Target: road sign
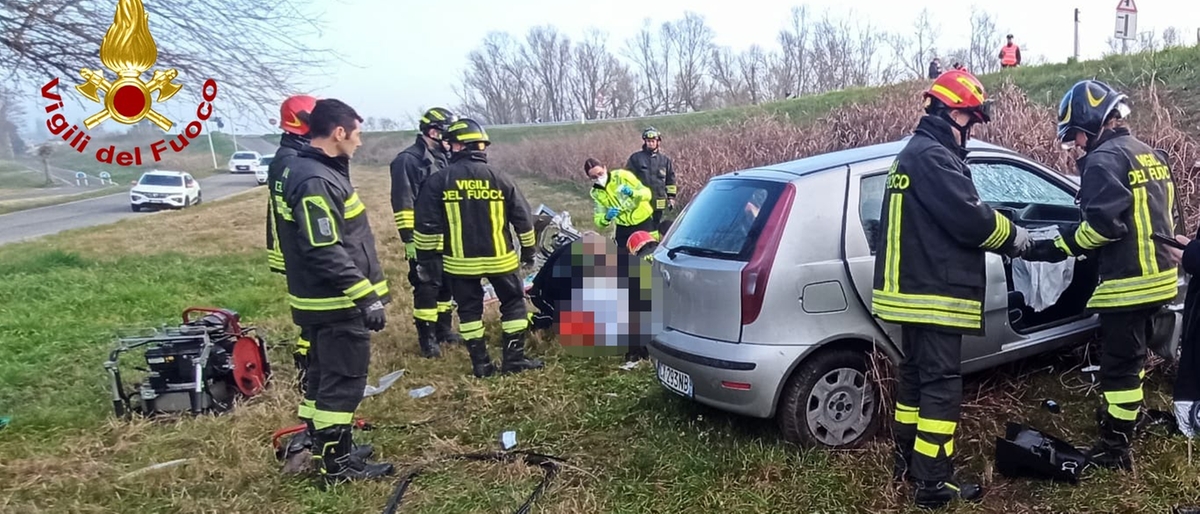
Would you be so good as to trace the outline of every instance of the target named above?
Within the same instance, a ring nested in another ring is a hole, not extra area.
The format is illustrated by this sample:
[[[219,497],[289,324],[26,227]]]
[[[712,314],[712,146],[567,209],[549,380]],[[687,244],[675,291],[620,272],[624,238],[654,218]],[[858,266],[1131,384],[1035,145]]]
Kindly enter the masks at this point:
[[[1134,0],[1119,0],[1116,10],[1116,20],[1114,38],[1122,40],[1133,40],[1137,38],[1137,8]]]
[[[102,186],[106,182],[111,185],[114,185],[114,183],[111,179],[111,175],[107,172],[100,172],[99,176]]]
[[[88,181],[88,177],[86,173],[81,171],[75,172],[76,182],[77,186],[84,186],[89,185]]]

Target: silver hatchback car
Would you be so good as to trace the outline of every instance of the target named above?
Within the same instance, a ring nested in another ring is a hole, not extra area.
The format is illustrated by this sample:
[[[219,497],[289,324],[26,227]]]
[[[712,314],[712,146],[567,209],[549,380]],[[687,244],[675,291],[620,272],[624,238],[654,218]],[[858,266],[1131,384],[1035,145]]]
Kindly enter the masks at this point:
[[[680,395],[729,412],[761,418],[775,417],[785,439],[807,446],[853,449],[868,440],[880,426],[878,387],[868,379],[869,352],[875,347],[894,364],[900,362],[900,327],[874,318],[870,312],[876,239],[887,171],[906,140],[820,155],[791,162],[730,173],[711,179],[679,216],[656,251],[653,267],[662,288],[662,330],[651,342],[649,350],[662,386]],[[1052,307],[1033,309],[1013,284],[1013,261],[988,253],[985,310],[986,337],[964,337],[962,372],[971,373],[1050,350],[1088,342],[1099,325],[1097,317],[1084,310],[1099,278],[1094,260],[1073,261],[1072,278]],[[1079,183],[1008,149],[972,140],[967,164],[981,199],[1029,229],[1080,221],[1076,199]],[[1151,347],[1175,349],[1185,284],[1182,278],[1176,304],[1161,310]]]

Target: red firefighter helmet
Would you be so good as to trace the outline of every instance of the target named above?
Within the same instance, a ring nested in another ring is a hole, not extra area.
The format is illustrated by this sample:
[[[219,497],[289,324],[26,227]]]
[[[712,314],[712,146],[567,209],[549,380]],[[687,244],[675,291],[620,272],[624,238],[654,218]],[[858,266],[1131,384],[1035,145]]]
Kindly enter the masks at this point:
[[[990,122],[993,101],[987,98],[985,90],[981,82],[972,74],[964,70],[950,70],[940,75],[925,94],[927,98],[935,99],[950,109],[963,110],[974,113],[978,120],[985,123]]]
[[[292,134],[302,136],[308,133],[310,129],[308,122],[308,117],[314,108],[317,100],[315,97],[308,95],[295,95],[286,99],[281,105],[280,126],[284,131]]]
[[[627,241],[627,247],[630,252],[635,255],[647,244],[656,240],[648,231],[636,231],[630,235]]]

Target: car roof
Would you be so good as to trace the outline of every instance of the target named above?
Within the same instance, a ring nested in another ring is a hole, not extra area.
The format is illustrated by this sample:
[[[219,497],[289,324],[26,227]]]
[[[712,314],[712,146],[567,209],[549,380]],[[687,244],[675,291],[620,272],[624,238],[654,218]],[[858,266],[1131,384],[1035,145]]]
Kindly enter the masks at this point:
[[[815,174],[851,164],[895,156],[902,150],[912,135],[895,141],[820,154],[796,160],[743,170],[734,173],[742,174],[746,172],[769,171],[785,173],[797,177],[802,177]],[[967,148],[972,151],[992,151],[1006,153],[1014,153],[1009,149],[971,138],[968,142]]]
[[[153,170],[151,171],[147,171],[142,175],[154,175],[177,176],[183,176],[188,173],[180,171],[164,170]]]

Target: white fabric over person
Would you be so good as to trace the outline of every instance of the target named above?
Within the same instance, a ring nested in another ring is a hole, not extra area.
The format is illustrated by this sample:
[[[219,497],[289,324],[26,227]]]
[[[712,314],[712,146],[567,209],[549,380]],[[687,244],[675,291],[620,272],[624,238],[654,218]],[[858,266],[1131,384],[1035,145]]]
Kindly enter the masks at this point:
[[[1012,260],[1012,277],[1015,290],[1023,294],[1027,305],[1036,312],[1040,312],[1054,305],[1072,282],[1075,257],[1069,257],[1063,261],[1055,263],[1026,261],[1018,258]],[[1058,233],[1057,225],[1028,231],[1034,241],[1054,239]]]

